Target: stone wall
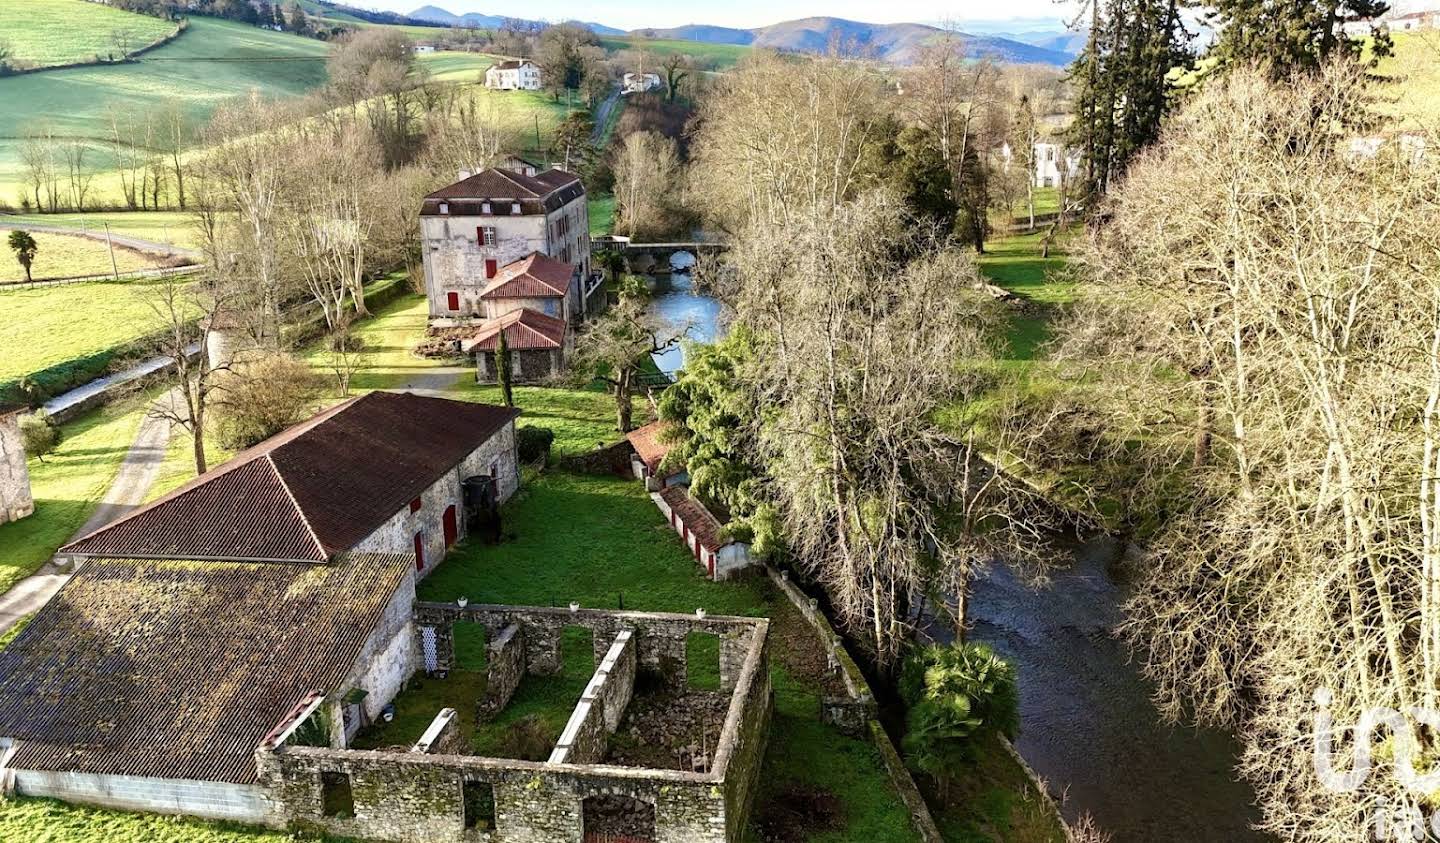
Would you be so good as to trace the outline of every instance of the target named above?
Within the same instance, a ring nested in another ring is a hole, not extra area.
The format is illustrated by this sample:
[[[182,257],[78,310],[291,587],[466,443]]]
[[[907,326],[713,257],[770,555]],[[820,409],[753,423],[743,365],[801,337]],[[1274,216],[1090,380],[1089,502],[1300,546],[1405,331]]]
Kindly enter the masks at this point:
[[[250,823],[271,823],[275,809],[261,786],[208,781],[151,778],[147,777],[66,772],[14,770],[17,793],[27,796],[52,798],[115,809],[185,815]]]
[[[452,624],[462,621],[484,624],[501,651],[525,654],[527,668],[557,669],[559,636],[568,625],[592,629],[599,665],[550,763],[540,763],[429,752],[370,752],[290,746],[285,742],[295,727],[279,733],[277,746],[258,749],[255,761],[263,788],[276,809],[269,823],[382,840],[448,843],[582,843],[586,799],[624,797],[654,806],[656,842],[662,843],[738,843],[753,799],[772,708],[765,620],[648,613],[420,603],[415,606],[415,627],[433,630],[437,648],[453,654]],[[701,774],[573,762],[602,760],[605,736],[620,723],[643,661],[677,658],[683,683],[686,635],[698,631],[720,636],[722,684],[733,691],[711,773]],[[464,791],[466,783],[483,783],[493,788],[495,810],[493,830],[466,824]],[[353,813],[326,815],[322,778],[344,777],[353,801]],[[432,730],[442,740],[446,725],[432,726]]]
[[[20,415],[14,412],[6,414],[0,409],[0,524],[20,519],[33,513],[34,507],[25,453],[18,424]]]
[[[549,763],[593,764],[602,761],[607,751],[609,735],[615,731],[632,697],[637,673],[633,632],[622,629],[598,665],[550,757]]]
[[[463,745],[459,728],[460,724],[457,711],[452,708],[443,708],[438,714],[411,749],[412,752],[424,754],[452,754],[460,751]]]
[[[478,705],[477,714],[481,721],[487,720],[502,710],[509,702],[525,673],[525,647],[520,625],[511,623],[487,642],[487,677],[485,693]]]
[[[387,605],[379,625],[369,636],[347,681],[346,687],[339,689],[342,694],[354,687],[367,692],[362,704],[365,717],[371,721],[378,716],[381,708],[392,700],[419,665],[411,614],[415,594],[413,578],[406,578]],[[338,707],[331,712],[334,724],[342,723],[342,714]]]
[[[457,540],[466,537],[462,481],[471,476],[491,474],[492,467],[496,470],[499,499],[502,503],[514,494],[519,484],[518,453],[516,449],[515,426],[513,420],[465,458],[456,468],[448,472],[420,495],[421,509],[414,513],[406,505],[352,549],[358,552],[375,552],[413,555],[416,533],[422,535],[425,563],[419,575],[426,576],[444,559],[446,549],[443,526],[444,512],[453,505],[456,513]]]
[[[525,349],[511,352],[511,363],[512,381],[522,383],[532,383],[545,381],[558,376],[564,372],[564,353],[562,349]],[[476,380],[480,383],[496,383],[497,377],[493,351],[480,350],[475,353],[476,369]]]

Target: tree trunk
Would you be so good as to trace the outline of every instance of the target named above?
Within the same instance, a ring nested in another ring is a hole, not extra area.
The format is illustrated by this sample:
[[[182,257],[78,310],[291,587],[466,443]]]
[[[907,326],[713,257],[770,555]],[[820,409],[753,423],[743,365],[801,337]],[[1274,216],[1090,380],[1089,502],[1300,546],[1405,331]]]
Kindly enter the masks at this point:
[[[619,432],[624,433],[629,432],[632,428],[632,409],[630,397],[630,373],[622,372],[616,382],[615,387],[617,418],[617,425]]]

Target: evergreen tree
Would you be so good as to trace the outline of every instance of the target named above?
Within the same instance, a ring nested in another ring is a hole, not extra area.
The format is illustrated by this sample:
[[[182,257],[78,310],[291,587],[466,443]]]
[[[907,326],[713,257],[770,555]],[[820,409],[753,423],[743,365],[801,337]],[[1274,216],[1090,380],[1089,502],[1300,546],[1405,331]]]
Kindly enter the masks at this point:
[[[893,185],[905,202],[907,215],[911,223],[947,230],[953,225],[959,208],[952,190],[951,174],[933,134],[923,128],[912,126],[901,131],[896,139],[892,150],[893,158],[886,170]]]
[[[1103,0],[1092,0],[1092,26],[1088,44],[1072,68],[1073,77],[1078,81],[1077,118],[1071,128],[1071,143],[1084,151],[1083,192],[1093,195],[1103,194],[1139,151],[1157,139],[1163,118],[1172,104],[1168,77],[1174,68],[1186,66],[1193,57],[1188,46],[1189,36],[1179,16],[1179,0],[1111,0],[1102,6]]]
[[[1210,53],[1224,64],[1243,62],[1260,62],[1268,65],[1275,79],[1284,79],[1297,70],[1313,70],[1335,56],[1360,57],[1365,39],[1347,36],[1342,27],[1347,22],[1374,20],[1391,8],[1384,0],[1250,0],[1215,0],[1207,21],[1219,34]],[[1372,30],[1371,62],[1389,54],[1393,45],[1388,33]]]
[[[497,343],[494,353],[494,359],[497,376],[497,381],[501,389],[504,405],[508,407],[514,407],[511,358],[503,326],[498,334]]]

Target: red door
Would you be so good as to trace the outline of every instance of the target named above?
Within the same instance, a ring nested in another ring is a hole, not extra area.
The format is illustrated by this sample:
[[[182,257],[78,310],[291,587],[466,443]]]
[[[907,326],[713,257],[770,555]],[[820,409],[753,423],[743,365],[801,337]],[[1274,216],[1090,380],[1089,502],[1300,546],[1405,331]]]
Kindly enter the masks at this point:
[[[443,527],[445,544],[447,548],[454,544],[458,536],[458,531],[456,513],[456,507],[452,503],[445,511],[443,517]]]
[[[458,292],[447,292],[447,306],[450,311],[458,311],[460,308],[460,302]]]
[[[417,570],[424,570],[425,565],[424,552],[423,532],[416,532],[414,539],[414,543],[416,563]]]
[[[493,259],[485,259],[485,276],[487,279],[494,278],[497,272],[497,262]]]

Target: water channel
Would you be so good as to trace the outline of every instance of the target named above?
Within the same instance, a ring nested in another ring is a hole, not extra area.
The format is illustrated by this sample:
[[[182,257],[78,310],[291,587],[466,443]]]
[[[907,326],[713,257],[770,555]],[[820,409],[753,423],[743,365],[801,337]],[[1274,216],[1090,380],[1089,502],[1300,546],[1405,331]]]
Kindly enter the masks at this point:
[[[1064,813],[1072,820],[1087,811],[1115,843],[1268,841],[1249,827],[1258,818],[1251,790],[1234,775],[1238,746],[1226,733],[1165,724],[1150,700],[1150,689],[1124,646],[1111,633],[1121,618],[1125,589],[1112,574],[1120,549],[1104,538],[1070,545],[1071,559],[1051,573],[1049,584],[1036,590],[1001,563],[976,582],[970,602],[974,640],[987,642],[1016,666],[1020,682],[1022,731],[1015,745],[1063,802]],[[696,292],[689,274],[658,275],[652,311],[671,322],[693,324],[691,339],[707,343],[722,334],[720,302]],[[683,353],[678,347],[655,357],[660,369],[672,374],[683,366]],[[949,629],[934,629],[932,636],[948,641]]]

